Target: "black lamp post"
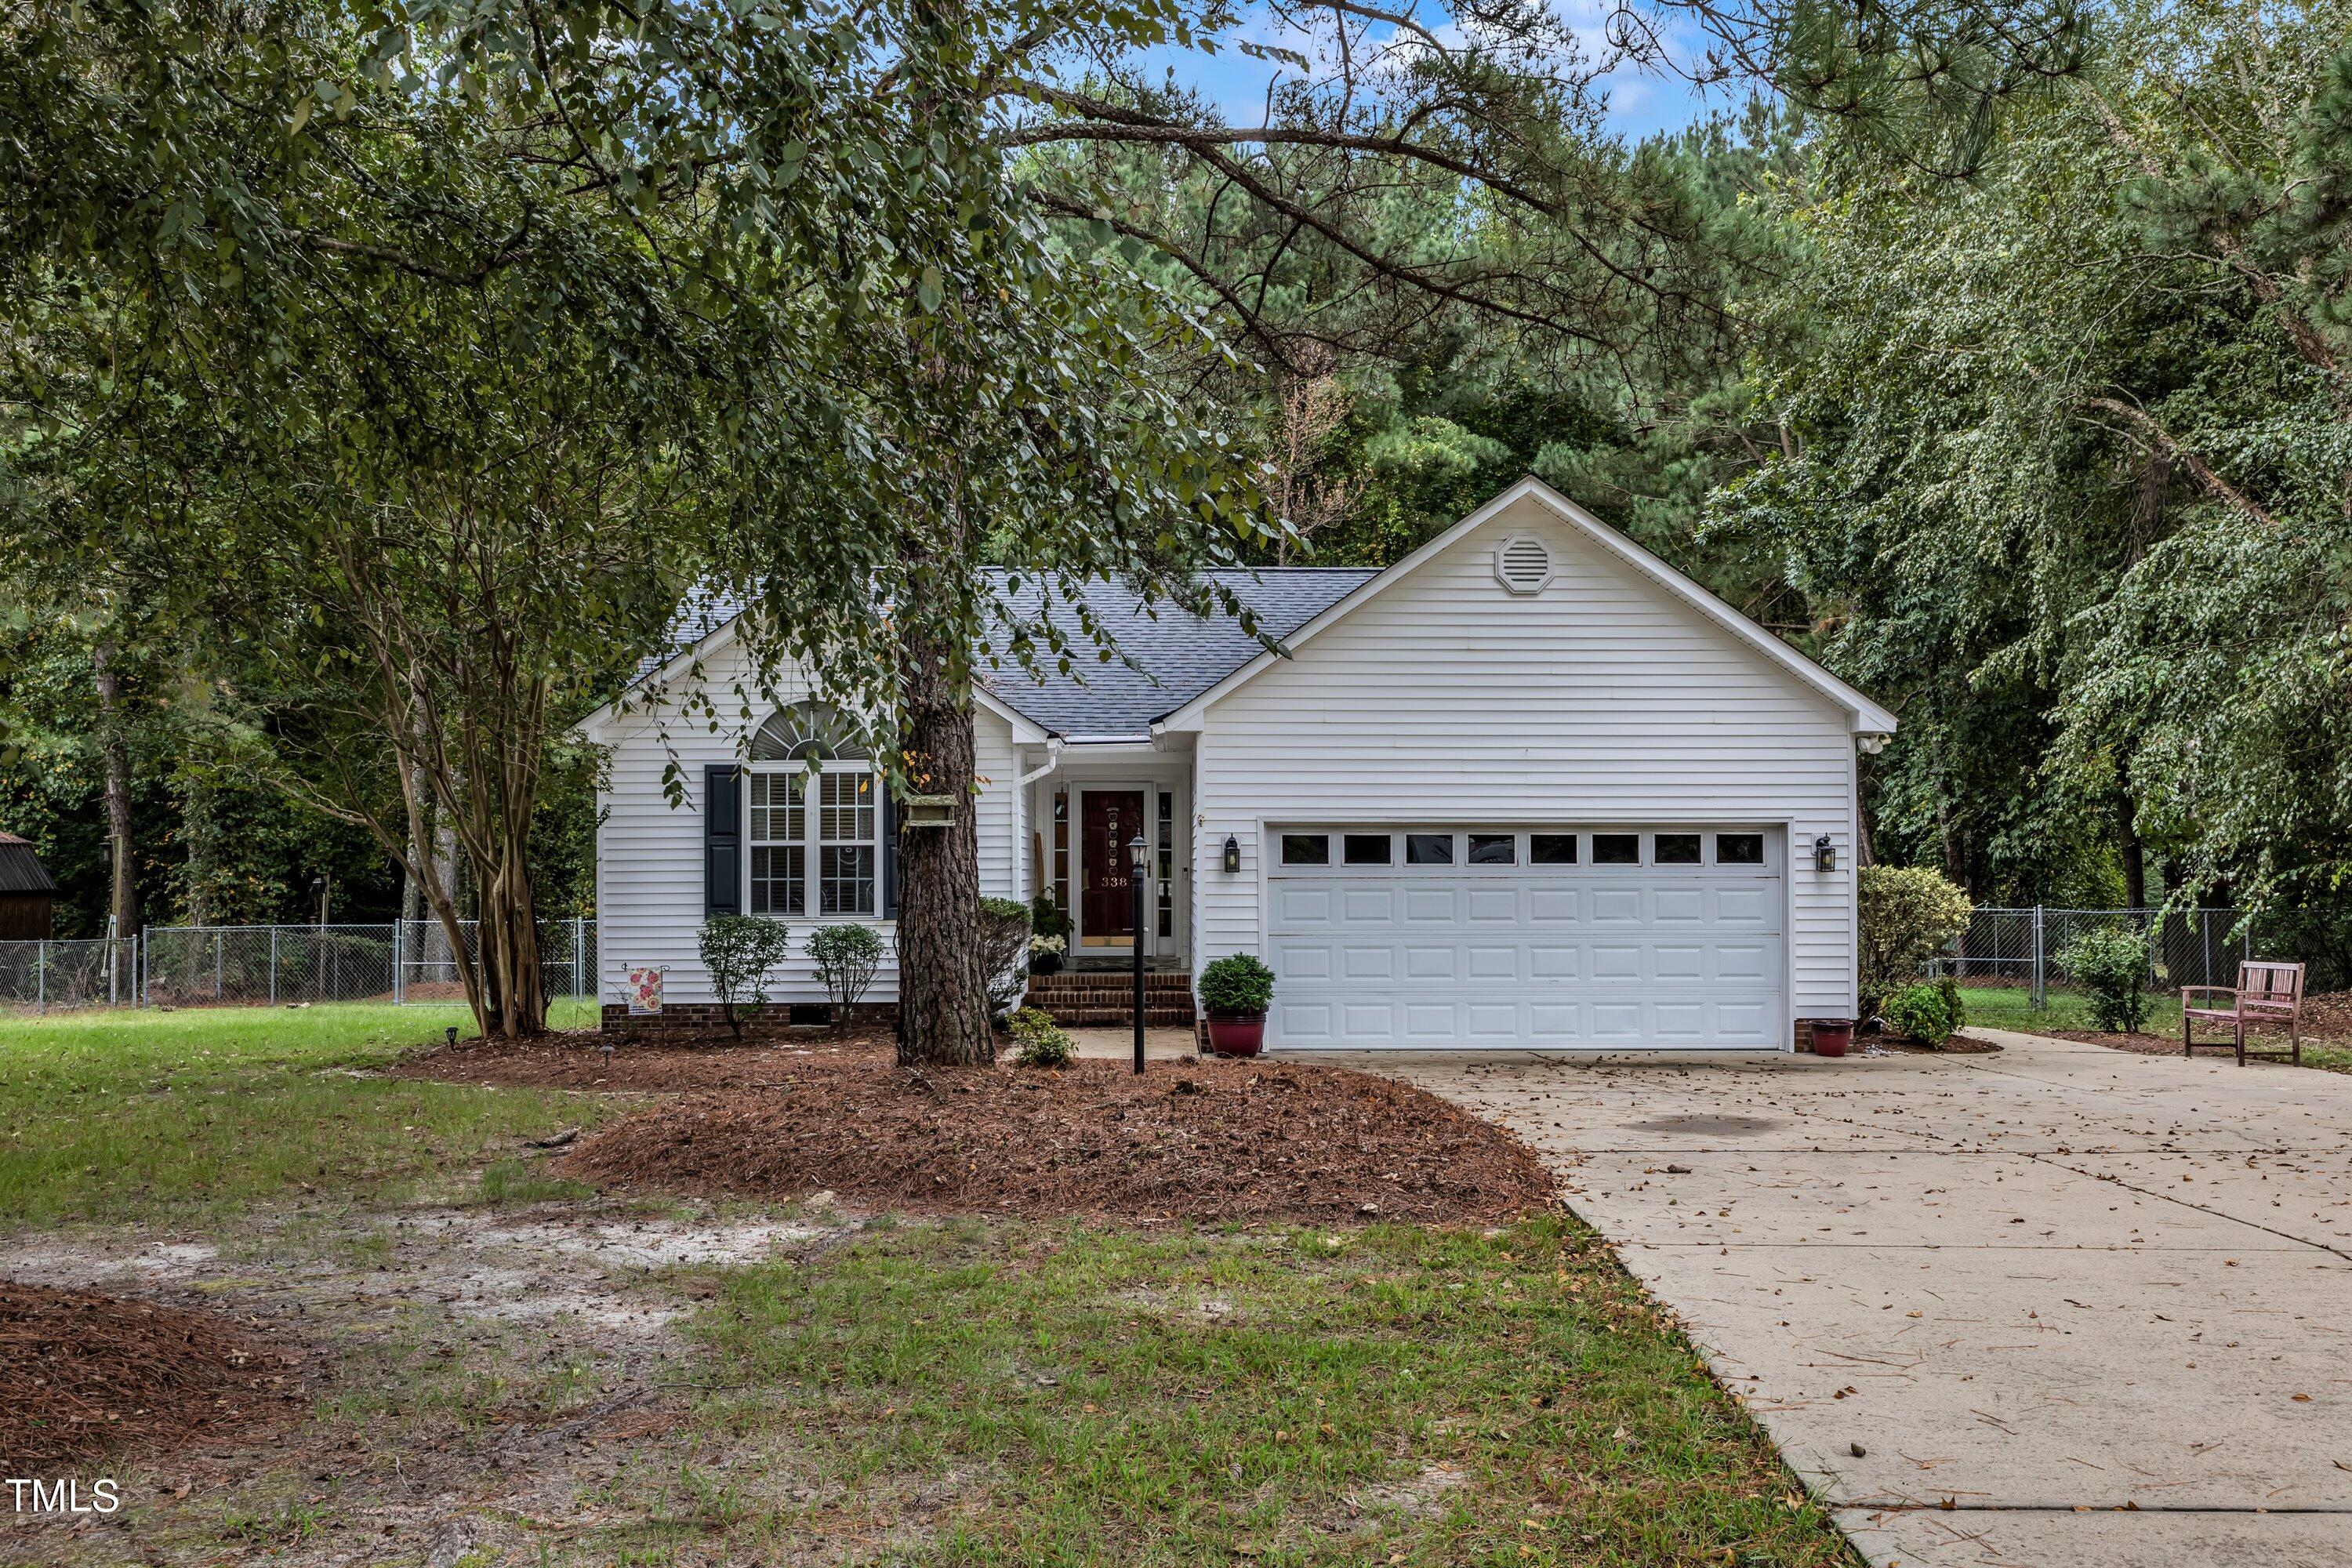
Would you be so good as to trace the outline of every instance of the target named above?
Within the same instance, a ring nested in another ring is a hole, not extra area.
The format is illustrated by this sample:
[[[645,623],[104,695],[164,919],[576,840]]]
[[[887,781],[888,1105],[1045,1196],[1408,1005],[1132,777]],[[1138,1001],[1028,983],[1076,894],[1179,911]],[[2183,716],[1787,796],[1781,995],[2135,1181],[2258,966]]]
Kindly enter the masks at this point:
[[[1139,1076],[1145,1071],[1145,975],[1143,948],[1148,855],[1147,842],[1139,830],[1128,846],[1133,914],[1131,935],[1133,1026],[1133,1072]]]

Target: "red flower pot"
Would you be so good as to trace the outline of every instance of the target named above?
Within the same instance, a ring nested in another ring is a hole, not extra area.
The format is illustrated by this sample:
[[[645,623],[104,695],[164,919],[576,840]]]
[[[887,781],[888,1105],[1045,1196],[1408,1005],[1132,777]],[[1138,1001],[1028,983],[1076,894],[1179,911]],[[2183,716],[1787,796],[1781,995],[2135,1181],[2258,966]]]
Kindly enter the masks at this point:
[[[1822,1057],[1842,1058],[1847,1052],[1852,1042],[1853,1023],[1843,1020],[1816,1020],[1811,1023],[1811,1037],[1814,1053]]]
[[[1211,1011],[1207,1016],[1211,1051],[1217,1056],[1256,1057],[1262,1050],[1265,1022],[1265,1013],[1243,1014]]]

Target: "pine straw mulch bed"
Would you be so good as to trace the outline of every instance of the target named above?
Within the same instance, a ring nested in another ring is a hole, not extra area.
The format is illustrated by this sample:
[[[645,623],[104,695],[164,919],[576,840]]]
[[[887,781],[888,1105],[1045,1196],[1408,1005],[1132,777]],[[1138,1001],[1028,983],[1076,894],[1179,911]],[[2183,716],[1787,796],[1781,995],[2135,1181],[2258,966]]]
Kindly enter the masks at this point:
[[[724,1028],[650,1030],[634,1038],[587,1029],[552,1032],[524,1041],[467,1039],[452,1047],[442,1044],[401,1061],[390,1076],[460,1083],[614,1091],[742,1089],[774,1083],[787,1068],[819,1060],[881,1059],[893,1050],[888,1027],[858,1026],[846,1032],[752,1027],[738,1041]]]
[[[111,1452],[173,1446],[263,1420],[302,1397],[298,1356],[274,1350],[255,1334],[215,1314],[100,1294],[0,1280],[0,1366],[8,1369],[8,1399],[0,1405],[0,1457],[16,1475],[46,1464],[68,1463]]]
[[[564,1173],[590,1181],[683,1193],[782,1198],[826,1190],[855,1205],[937,1212],[1282,1222],[1497,1221],[1549,1202],[1556,1185],[1531,1151],[1507,1133],[1423,1091],[1373,1075],[1318,1065],[1225,1062],[1156,1063],[1139,1079],[1123,1064],[1083,1059],[1057,1071],[1014,1068],[906,1070],[879,1052],[767,1058],[770,1087],[690,1096],[607,1126],[563,1158]]]

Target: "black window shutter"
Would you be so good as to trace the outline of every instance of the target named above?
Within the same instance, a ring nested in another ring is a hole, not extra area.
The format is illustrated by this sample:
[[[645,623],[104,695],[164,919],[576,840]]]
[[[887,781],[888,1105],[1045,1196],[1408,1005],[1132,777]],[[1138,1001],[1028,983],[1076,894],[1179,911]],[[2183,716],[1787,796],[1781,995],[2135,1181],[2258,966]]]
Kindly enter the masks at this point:
[[[706,771],[706,916],[741,914],[743,812],[741,773],[735,764],[707,766]]]
[[[882,789],[882,915],[886,918],[896,918],[898,906],[898,809],[895,796],[886,782],[877,777],[877,785]]]

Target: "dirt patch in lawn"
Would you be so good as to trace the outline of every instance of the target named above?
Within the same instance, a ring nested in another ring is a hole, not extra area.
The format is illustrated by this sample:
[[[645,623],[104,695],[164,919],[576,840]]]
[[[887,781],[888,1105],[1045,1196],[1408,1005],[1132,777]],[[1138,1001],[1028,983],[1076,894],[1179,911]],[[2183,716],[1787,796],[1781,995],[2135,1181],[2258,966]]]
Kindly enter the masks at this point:
[[[853,1203],[926,1211],[1319,1222],[1391,1219],[1438,1223],[1506,1218],[1549,1201],[1556,1184],[1531,1152],[1507,1133],[1428,1093],[1384,1078],[1327,1066],[1228,1062],[1162,1067],[1139,1079],[1118,1063],[1083,1061],[1055,1072],[1010,1068],[911,1072],[869,1056],[786,1063],[772,1088],[688,1098],[608,1126],[564,1159],[564,1173],[582,1179],[679,1192],[783,1198],[826,1189]]]
[[[42,1465],[82,1460],[102,1454],[159,1447],[223,1432],[278,1415],[301,1397],[298,1355],[273,1348],[259,1336],[210,1313],[95,1293],[0,1280],[0,1365],[9,1368],[10,1398],[0,1408],[0,1454],[19,1474]]]
[[[408,1058],[392,1069],[392,1076],[470,1084],[583,1089],[667,1091],[752,1088],[775,1083],[788,1070],[817,1061],[887,1061],[895,1050],[887,1026],[859,1026],[840,1034],[830,1030],[748,1029],[740,1043],[725,1030],[667,1030],[633,1039],[592,1029],[553,1032],[525,1041],[467,1039],[455,1046],[438,1046]]]

